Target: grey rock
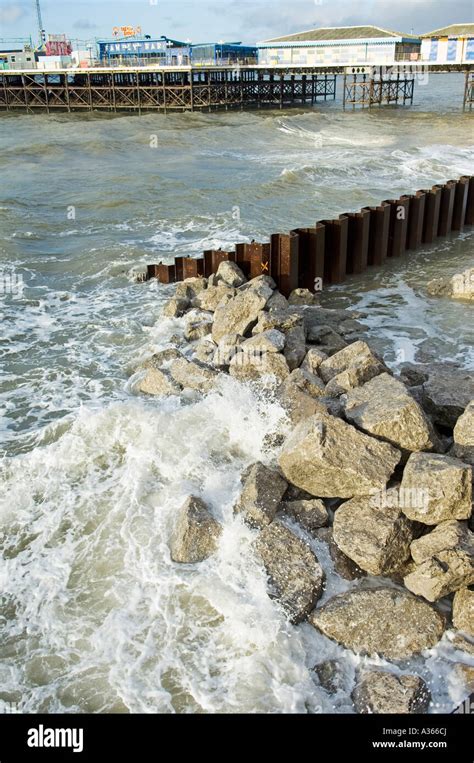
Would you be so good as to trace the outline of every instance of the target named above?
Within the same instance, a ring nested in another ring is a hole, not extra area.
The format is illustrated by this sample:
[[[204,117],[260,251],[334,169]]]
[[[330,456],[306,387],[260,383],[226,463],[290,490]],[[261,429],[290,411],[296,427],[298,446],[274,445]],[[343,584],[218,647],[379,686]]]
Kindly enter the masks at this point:
[[[374,575],[388,575],[401,566],[410,556],[410,544],[414,538],[415,528],[412,522],[406,518],[398,506],[378,506],[371,496],[356,497],[342,505],[336,510],[333,527],[333,536],[335,542],[341,550],[361,568]]]
[[[297,288],[290,293],[288,300],[289,305],[318,305],[319,301],[315,293],[310,292],[308,289],[301,288]]]
[[[385,587],[380,588],[354,589],[334,597],[321,607],[314,610],[309,618],[310,623],[328,637],[357,653],[373,655],[378,654],[389,660],[405,659],[435,646],[439,641],[444,631],[445,621],[441,614],[426,603],[406,591]]]
[[[453,624],[455,628],[474,638],[474,590],[466,588],[461,588],[455,594],[453,602]]]
[[[331,497],[350,498],[357,495],[367,495],[373,490],[384,488],[400,459],[400,452],[387,443],[380,442],[358,431],[336,417],[318,414],[299,424],[285,442],[279,460],[280,467],[287,480],[317,497]]]
[[[267,467],[258,461],[249,467],[245,472],[242,478],[243,489],[239,498],[234,507],[234,514],[241,514],[248,525],[257,528],[262,528],[269,524],[273,521],[281,500],[287,488],[287,483],[276,470]]]
[[[430,693],[424,681],[418,675],[397,675],[385,671],[375,670],[365,670],[360,677],[353,692],[352,697],[356,711],[360,714],[419,714],[427,712],[431,698]]]
[[[403,384],[386,373],[376,376],[362,386],[347,393],[342,399],[347,419],[367,433],[385,440],[405,451],[431,450],[440,445],[430,421],[422,409],[408,392]]]
[[[242,351],[246,352],[246,351],[263,353],[266,352],[280,352],[284,349],[286,340],[284,334],[276,329],[270,329],[263,332],[259,333],[244,341],[242,345]]]
[[[290,370],[294,370],[300,366],[306,355],[306,336],[303,326],[296,326],[284,332],[286,340],[283,352],[288,364]]]
[[[323,502],[317,499],[311,499],[309,500],[302,500],[284,501],[281,505],[281,509],[284,514],[297,522],[303,529],[312,534],[317,530],[329,524],[329,519],[327,510]]]
[[[317,676],[319,683],[325,690],[331,694],[334,694],[344,688],[345,681],[343,668],[339,661],[335,660],[327,660],[323,662],[315,665],[313,669]]]
[[[278,520],[276,520],[262,530],[255,543],[256,551],[262,560],[269,578],[269,595],[279,601],[292,623],[297,624],[307,617],[322,594],[324,579],[323,571],[316,557],[307,544]]]
[[[430,413],[437,424],[452,429],[474,396],[474,373],[446,366],[440,368],[436,371],[431,372],[429,378],[423,385],[423,394],[425,409]]]
[[[347,346],[347,344],[343,338],[331,327],[326,325],[315,326],[308,329],[307,336],[307,341],[320,346],[328,355],[332,355],[339,351]]]
[[[248,281],[242,270],[238,266],[237,264],[231,261],[222,261],[219,266],[216,275],[220,282],[222,282],[228,286],[236,288],[241,286]]]
[[[279,291],[275,291],[271,298],[267,301],[267,310],[271,311],[278,310],[287,310],[289,305],[288,306],[288,301]]]
[[[179,511],[175,527],[170,542],[171,557],[174,562],[190,564],[203,561],[215,552],[221,532],[221,526],[212,516],[205,503],[197,497],[191,495],[185,502]]]
[[[411,519],[429,525],[433,525],[452,519],[462,520],[470,518],[471,513],[472,481],[472,468],[458,460],[445,455],[425,453],[413,453],[408,460],[404,470],[401,486],[404,491],[423,496],[423,500],[408,502],[403,509],[404,513]]]

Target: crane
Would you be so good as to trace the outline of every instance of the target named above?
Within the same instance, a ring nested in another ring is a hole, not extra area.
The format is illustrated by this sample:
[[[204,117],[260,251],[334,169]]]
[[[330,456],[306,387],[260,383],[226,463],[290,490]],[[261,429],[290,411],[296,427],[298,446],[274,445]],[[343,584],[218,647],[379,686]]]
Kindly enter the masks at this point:
[[[46,39],[46,35],[43,26],[42,15],[41,13],[40,0],[35,0],[36,6],[37,19],[39,36],[39,45],[41,46],[45,43]]]

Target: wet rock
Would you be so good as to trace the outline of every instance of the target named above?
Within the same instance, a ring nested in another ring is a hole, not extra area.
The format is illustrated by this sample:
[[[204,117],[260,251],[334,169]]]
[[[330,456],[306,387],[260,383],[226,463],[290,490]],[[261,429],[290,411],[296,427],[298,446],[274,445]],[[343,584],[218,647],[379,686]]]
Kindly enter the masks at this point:
[[[288,364],[290,370],[294,370],[300,366],[306,355],[306,336],[303,326],[296,326],[286,331],[285,336],[285,347],[283,352]]]
[[[409,387],[418,387],[428,380],[429,376],[429,371],[426,366],[408,362],[400,365],[400,380]]]
[[[287,488],[287,483],[276,470],[267,467],[258,461],[249,467],[242,477],[243,488],[240,496],[234,507],[234,514],[241,514],[248,525],[255,528],[262,528],[269,524],[273,521],[281,500]]]
[[[176,318],[180,317],[185,314],[190,307],[190,300],[186,298],[173,297],[165,303],[162,312],[162,317],[172,318]]]
[[[428,293],[432,296],[443,296],[461,300],[474,301],[474,268],[468,268],[463,272],[450,277],[444,277],[436,278],[428,282],[427,287]]]
[[[303,327],[303,318],[297,313],[284,309],[273,309],[271,312],[263,311],[259,314],[257,323],[252,330],[253,335],[272,329],[276,329],[285,334],[292,329],[299,326]]]
[[[407,519],[398,506],[378,506],[371,496],[356,497],[342,505],[336,510],[333,527],[334,541],[341,550],[361,568],[374,575],[388,575],[401,566],[410,556],[410,546],[416,529],[411,521]]]
[[[288,297],[288,301],[289,305],[318,305],[319,301],[316,295],[307,289],[301,288],[297,288],[292,291]]]
[[[375,670],[365,670],[359,678],[353,692],[352,697],[356,711],[360,714],[419,714],[427,712],[431,698],[430,693],[425,683],[418,675],[397,675],[385,671]]]
[[[460,684],[464,686],[466,695],[470,695],[474,693],[474,667],[469,666],[462,663],[456,663],[454,667],[454,682],[456,686]]]
[[[200,562],[209,557],[216,549],[221,530],[220,524],[214,519],[205,503],[198,497],[190,496],[185,502],[179,511],[176,524],[170,542],[171,557],[174,562],[188,564]]]
[[[474,400],[470,401],[462,415],[458,419],[454,428],[453,437],[454,435],[454,443],[452,451],[453,455],[469,465],[474,465]]]
[[[344,579],[351,581],[365,577],[367,573],[363,570],[338,547],[335,542],[333,536],[333,527],[325,527],[316,531],[315,535],[317,539],[326,543],[333,563],[335,572]]]
[[[237,334],[227,334],[220,338],[213,360],[214,364],[215,365],[220,368],[226,368],[229,366],[232,359],[239,351],[240,347],[244,341],[244,337]]]
[[[212,364],[215,355],[216,349],[216,345],[209,336],[205,336],[204,338],[199,341],[195,348],[194,353],[194,358],[201,363],[208,364]]]
[[[462,588],[455,593],[453,604],[453,624],[455,628],[465,633],[474,638],[474,590],[466,588]]]
[[[289,375],[289,369],[285,358],[280,353],[266,353],[261,355],[255,352],[238,352],[232,359],[229,365],[229,373],[235,378],[243,382],[256,381],[268,376],[273,377],[277,380],[285,380]]]
[[[180,351],[174,348],[167,348],[156,353],[143,364],[143,368],[155,368],[159,369],[167,366],[170,362],[174,360],[183,357]]]
[[[144,376],[137,385],[137,390],[147,395],[160,396],[179,395],[181,391],[181,386],[172,379],[168,371],[164,369],[154,368],[148,368]]]
[[[404,470],[401,486],[404,491],[410,491],[424,496],[422,501],[407,501],[403,509],[404,513],[411,519],[429,525],[434,525],[447,520],[455,519],[460,520],[467,519],[471,516],[472,472],[470,467],[458,460],[444,455],[425,453],[413,453],[408,460]]]
[[[277,519],[261,531],[255,543],[256,551],[262,560],[269,578],[269,595],[279,601],[292,623],[297,624],[307,617],[322,594],[324,579],[323,571],[316,557],[307,544]]]
[[[237,264],[231,261],[222,261],[219,266],[216,274],[219,281],[222,282],[228,286],[236,288],[241,286],[248,281],[242,270],[238,266]]]
[[[474,535],[464,523],[452,522],[442,522],[430,533],[412,542],[412,555],[417,564],[414,570],[404,578],[404,584],[409,590],[431,602],[435,601],[463,587],[474,583]]]
[[[325,353],[331,356],[347,346],[347,344],[337,332],[330,326],[323,325],[321,326],[314,326],[309,329],[307,335],[307,342],[318,345],[322,348]]]
[[[197,362],[190,361],[183,357],[172,362],[169,371],[174,381],[183,387],[201,392],[208,392],[213,386],[217,375],[216,371]]]
[[[207,279],[203,277],[191,277],[177,284],[175,294],[175,298],[188,299],[190,302],[197,297],[198,294],[207,288]]]
[[[301,368],[310,372],[314,374],[318,374],[318,370],[322,362],[327,359],[328,355],[321,350],[314,348],[310,348],[307,352],[303,361],[301,365]]]
[[[237,293],[237,295],[226,303],[218,306],[214,314],[214,322],[212,332],[213,339],[217,344],[224,335],[235,333],[244,336],[249,332],[257,322],[260,311],[264,308],[272,292],[268,287],[264,286],[257,289],[250,289]]]
[[[256,352],[260,353],[271,352],[273,353],[282,351],[285,346],[285,335],[281,332],[275,329],[269,329],[269,330],[259,333],[244,341],[242,345],[242,351],[247,352]]]
[[[474,656],[474,642],[468,638],[460,634],[456,634],[451,640],[451,642],[455,648],[460,650],[471,656]]]
[[[284,514],[297,522],[303,529],[312,534],[318,529],[328,525],[329,519],[327,510],[323,502],[317,499],[304,500],[284,501],[281,505],[281,509]]]
[[[212,313],[194,310],[187,314],[185,323],[184,338],[189,342],[198,340],[210,334],[212,330]]]
[[[428,379],[423,385],[423,393],[424,407],[432,416],[435,423],[450,429],[454,428],[457,421],[468,405],[474,398],[474,374],[447,365],[431,372]]]
[[[301,367],[294,370],[290,375],[290,381],[303,391],[315,398],[323,397],[325,394],[325,385],[318,376],[307,370]]]
[[[222,284],[215,286],[210,286],[205,290],[201,291],[193,300],[193,306],[204,311],[214,312],[220,304],[225,301],[228,301],[234,297],[236,293],[235,289],[228,287],[224,284]]]
[[[288,377],[279,387],[276,394],[277,399],[286,411],[291,422],[294,425],[307,420],[316,413],[320,413],[326,416],[327,410],[325,405],[306,393]]]
[[[266,308],[269,312],[276,310],[287,310],[289,305],[288,306],[288,301],[279,291],[275,291],[271,298],[268,300]]]
[[[369,380],[386,370],[385,364],[376,356],[365,342],[361,341],[357,341],[345,347],[327,359],[323,361],[319,367],[319,374],[325,383],[326,383],[343,372],[351,368],[361,368],[361,378],[364,382]]]
[[[335,660],[327,660],[323,662],[315,665],[313,669],[317,676],[320,685],[330,694],[334,694],[344,688],[345,681],[343,668],[339,661]]]
[[[403,384],[386,373],[382,373],[360,387],[349,392],[342,399],[346,417],[349,421],[367,433],[385,440],[405,451],[431,450],[439,445],[438,439],[428,418],[422,409],[408,392]]]
[[[309,618],[310,623],[328,637],[357,653],[373,655],[378,654],[387,659],[392,660],[404,659],[436,645],[441,638],[445,625],[444,618],[428,604],[405,591],[386,587],[365,589],[354,589],[334,597],[321,607],[314,610]]]
[[[400,459],[400,452],[387,443],[381,442],[362,433],[336,417],[318,414],[299,424],[285,442],[279,460],[280,467],[287,480],[316,497],[332,497],[349,498],[359,495],[368,495],[370,491],[384,488]]]

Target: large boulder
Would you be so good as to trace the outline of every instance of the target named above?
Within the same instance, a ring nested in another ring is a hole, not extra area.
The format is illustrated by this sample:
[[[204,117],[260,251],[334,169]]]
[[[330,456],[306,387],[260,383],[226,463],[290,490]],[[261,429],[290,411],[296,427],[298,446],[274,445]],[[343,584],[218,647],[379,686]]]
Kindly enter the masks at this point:
[[[197,362],[190,361],[183,357],[172,362],[169,371],[174,381],[186,389],[190,389],[202,392],[207,392],[213,387],[217,373],[216,371]]]
[[[335,329],[327,325],[315,325],[307,329],[307,341],[311,344],[317,344],[327,355],[331,356],[346,347],[347,343]]]
[[[286,337],[285,346],[283,352],[288,364],[290,370],[296,369],[300,366],[306,355],[306,336],[303,326],[294,326],[294,327],[286,331],[285,336]]]
[[[292,424],[294,425],[307,420],[318,412],[326,416],[327,412],[325,405],[312,396],[308,394],[289,377],[278,387],[276,395],[278,401],[285,410]]]
[[[224,261],[219,264],[216,276],[218,281],[221,282],[230,287],[238,288],[248,281],[247,279],[242,271],[237,264],[231,261]]]
[[[461,588],[466,587],[474,583],[474,535],[468,528],[466,524],[453,521],[440,523],[431,533],[413,541],[411,548],[412,557],[418,564],[404,579],[405,586],[414,593],[425,598],[429,601],[433,602]]]
[[[212,330],[212,313],[195,309],[188,313],[185,320],[184,337],[189,342],[198,340],[210,334]],[[207,293],[206,289],[203,293]]]
[[[162,314],[163,317],[172,318],[176,318],[180,317],[186,313],[190,306],[190,300],[184,297],[173,297],[165,303],[163,307]]]
[[[288,377],[290,372],[286,361],[283,355],[274,352],[261,354],[253,351],[238,351],[231,360],[229,366],[229,372],[231,376],[243,382],[252,381],[259,381],[263,377],[275,377],[276,380],[282,381]]]
[[[401,486],[406,493],[423,494],[424,500],[420,501],[405,501],[403,508],[404,513],[412,520],[421,522],[427,525],[435,525],[451,519],[461,520],[469,518],[471,514],[472,478],[472,468],[458,460],[445,455],[425,453],[413,453],[408,460],[404,470]]]
[[[399,675],[379,670],[365,670],[359,678],[352,694],[355,710],[360,714],[418,714],[427,712],[431,697],[430,693],[425,683],[418,675]]]
[[[269,595],[279,601],[292,623],[297,624],[307,617],[322,594],[324,579],[323,571],[317,558],[306,543],[277,519],[261,531],[255,543],[256,551],[262,560],[269,578]]]
[[[470,301],[474,301],[474,268],[470,268],[451,277],[438,277],[428,282],[427,287],[428,293],[433,296],[444,296],[462,300]]]
[[[387,370],[384,363],[376,356],[365,342],[361,341],[357,341],[337,352],[329,358],[323,361],[319,367],[319,374],[325,383],[349,369],[359,369],[361,384]]]
[[[310,371],[306,368],[295,368],[290,375],[290,380],[303,391],[315,398],[323,397],[325,393],[325,385],[318,376]]]
[[[207,289],[208,284],[206,278],[202,277],[192,277],[184,280],[176,285],[175,298],[180,299],[188,299],[191,303],[203,290]]]
[[[403,384],[386,373],[382,373],[358,388],[354,389],[342,398],[346,417],[350,422],[371,435],[381,438],[406,451],[431,450],[439,444],[430,421],[420,406],[408,392]]]
[[[259,314],[257,323],[252,330],[253,335],[272,329],[276,329],[285,334],[292,329],[296,327],[303,327],[303,318],[299,314],[287,309],[275,309],[271,311],[263,311]]]
[[[192,301],[193,307],[199,308],[205,311],[214,312],[221,302],[226,301],[234,297],[236,293],[235,289],[230,288],[224,284],[220,284],[216,286],[208,286],[208,288],[200,292]]]
[[[210,556],[216,549],[218,540],[221,533],[221,526],[213,517],[205,503],[198,497],[190,496],[179,510],[177,519],[170,543],[171,557],[174,562],[190,564],[202,561]]]
[[[442,636],[445,625],[444,617],[429,605],[406,591],[385,587],[380,588],[354,589],[334,597],[321,607],[313,611],[309,619],[312,625],[325,635],[357,653],[373,655],[378,654],[389,660],[405,659],[435,646]]]
[[[316,499],[304,500],[283,501],[281,505],[281,509],[284,514],[297,522],[303,529],[312,534],[317,530],[327,525],[329,521],[328,513],[324,503],[320,500]]]
[[[342,579],[350,581],[365,577],[368,574],[363,570],[338,547],[334,540],[332,527],[323,527],[315,532],[315,535],[318,540],[327,544],[330,556],[334,566],[334,570]]]
[[[301,365],[301,368],[310,372],[313,374],[318,374],[319,368],[323,361],[328,358],[327,354],[320,350],[314,347],[310,347],[307,352],[303,361]]]
[[[137,388],[142,393],[155,396],[160,396],[179,395],[182,388],[170,375],[166,369],[152,368],[148,368],[143,377],[138,383]]]
[[[454,438],[454,443],[452,451],[453,455],[465,462],[474,466],[474,400],[471,400],[463,413],[458,419],[454,428],[453,436]]]
[[[250,353],[257,353],[262,354],[268,352],[274,353],[276,352],[280,352],[284,349],[286,341],[285,334],[276,329],[270,329],[263,332],[259,333],[244,341],[242,345],[242,351]]]
[[[466,588],[462,588],[455,593],[453,604],[453,624],[455,628],[474,638],[474,590]]]
[[[454,428],[458,419],[462,414],[470,401],[474,399],[474,373],[448,366],[439,366],[438,370],[431,370],[428,379],[423,385],[423,401],[425,409],[430,413],[436,423],[450,429]]]
[[[267,467],[258,461],[249,467],[244,474],[242,492],[234,507],[234,514],[241,514],[248,525],[255,528],[262,528],[269,524],[273,521],[281,500],[287,488],[287,483],[276,470]]]
[[[368,495],[372,490],[383,489],[386,485],[400,459],[400,452],[388,443],[383,443],[360,432],[348,424],[333,416],[318,414],[299,424],[285,442],[279,460],[281,470],[288,481],[316,497],[330,497],[351,498],[357,495]]]
[[[361,568],[374,575],[388,575],[398,569],[410,556],[410,544],[414,538],[415,526],[403,513],[395,501],[390,505],[379,506],[370,495],[355,498],[341,505],[335,513],[333,528],[333,537],[339,548]]]
[[[260,287],[239,291],[236,296],[225,303],[218,306],[214,314],[214,320],[212,332],[212,337],[217,344],[224,335],[233,333],[244,336],[249,332],[257,322],[260,311],[264,308],[268,300],[272,294],[272,290],[267,285],[261,285]]]

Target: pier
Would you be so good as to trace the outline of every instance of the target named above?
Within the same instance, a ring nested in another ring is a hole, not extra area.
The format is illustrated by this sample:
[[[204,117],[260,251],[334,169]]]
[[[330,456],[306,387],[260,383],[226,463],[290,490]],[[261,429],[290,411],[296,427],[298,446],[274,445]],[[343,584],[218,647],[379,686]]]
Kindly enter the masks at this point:
[[[83,111],[135,112],[139,114],[151,111],[171,112],[218,109],[304,106],[336,98],[338,76],[343,78],[343,107],[348,108],[381,106],[385,104],[410,105],[413,101],[416,77],[443,72],[465,73],[465,85],[458,99],[465,109],[471,110],[474,99],[474,64],[443,64],[398,62],[389,66],[300,66],[276,65],[181,67],[157,66],[133,68],[127,66],[47,71],[33,70],[0,70],[0,110],[36,112]]]
[[[451,180],[397,199],[384,200],[378,206],[367,206],[358,211],[340,214],[337,218],[320,220],[309,227],[295,229],[288,232],[272,234],[267,242],[236,243],[234,251],[206,250],[201,257],[176,257],[172,264],[161,263],[148,265],[146,279],[155,278],[167,284],[198,276],[207,277],[216,272],[221,262],[227,260],[236,262],[248,278],[269,274],[286,297],[297,287],[317,291],[324,286],[343,282],[347,275],[362,273],[371,266],[380,266],[389,258],[396,258],[411,250],[434,243],[439,237],[444,237],[474,224],[474,176],[463,176],[456,180]]]

